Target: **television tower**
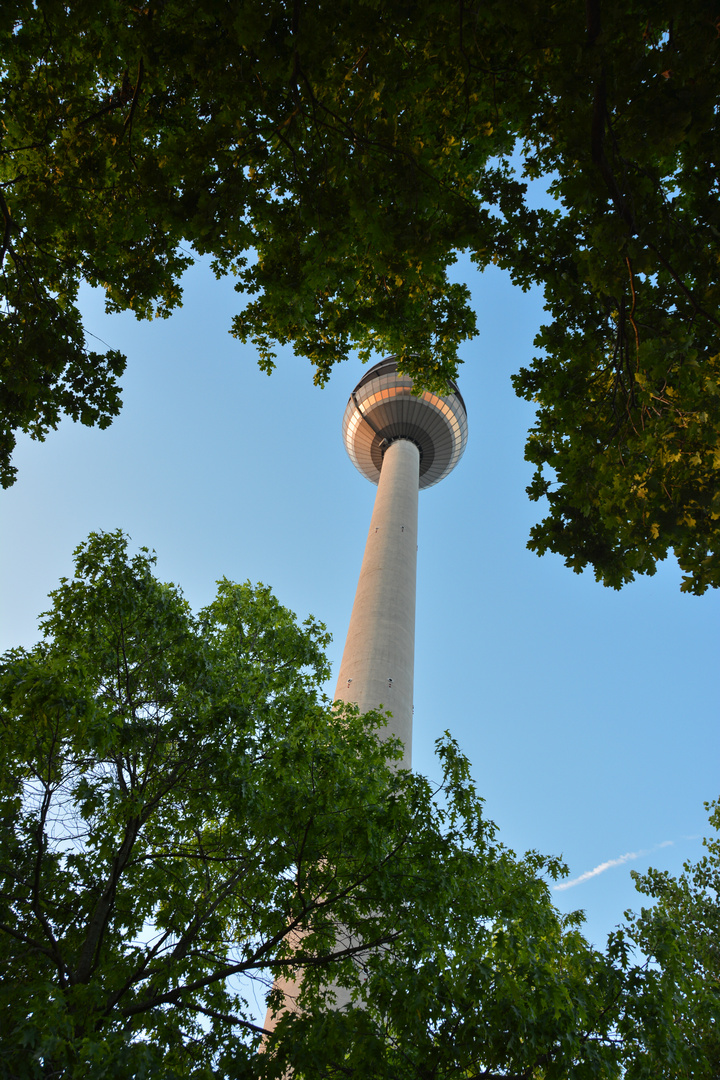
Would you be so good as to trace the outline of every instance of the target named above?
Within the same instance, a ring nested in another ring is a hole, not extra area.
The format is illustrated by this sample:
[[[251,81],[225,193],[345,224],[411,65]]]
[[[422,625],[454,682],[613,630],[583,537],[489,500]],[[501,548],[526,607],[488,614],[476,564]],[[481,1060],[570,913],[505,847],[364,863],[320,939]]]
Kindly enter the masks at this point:
[[[405,748],[402,767],[411,767],[418,509],[418,491],[438,483],[455,467],[465,449],[468,428],[465,404],[455,383],[450,382],[450,395],[442,397],[427,391],[414,397],[411,377],[399,373],[395,356],[374,365],[359,381],[348,402],[342,423],[343,440],[351,460],[361,473],[378,487],[334,699],[357,703],[361,712],[381,707],[391,713],[386,734],[399,737]]]
[[[399,737],[405,749],[401,767],[411,768],[412,740],[414,647],[418,510],[418,490],[432,486],[449,474],[461,457],[467,441],[467,418],[464,402],[454,381],[450,383],[451,393],[444,398],[427,391],[416,397],[412,393],[412,378],[398,373],[396,358],[391,356],[369,369],[352,392],[343,418],[342,431],[346,450],[358,470],[378,487],[334,699],[358,704],[361,712],[382,708],[390,714],[385,733]],[[294,1008],[299,985],[295,980],[278,978],[274,984],[284,992],[285,1008]],[[348,992],[336,987],[336,1008],[342,1008],[350,1002]],[[271,1031],[280,1016],[268,1010],[264,1026]],[[304,933],[296,929],[293,942],[299,947]]]

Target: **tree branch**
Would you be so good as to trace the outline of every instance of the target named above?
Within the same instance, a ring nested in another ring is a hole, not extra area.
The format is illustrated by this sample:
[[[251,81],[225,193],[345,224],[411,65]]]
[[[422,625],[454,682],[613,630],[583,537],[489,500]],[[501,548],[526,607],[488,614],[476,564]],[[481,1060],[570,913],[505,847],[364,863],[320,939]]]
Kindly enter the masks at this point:
[[[6,934],[56,963],[58,958],[53,951],[29,936],[20,932],[8,924],[0,923],[0,931]]]
[[[9,208],[2,192],[2,188],[0,186],[0,208],[3,214],[4,222],[2,245],[0,249],[0,271],[4,265],[4,260],[5,256],[10,250],[10,241],[11,231],[13,223]]]
[[[242,1018],[231,1014],[227,1014],[195,1004],[187,1004],[181,1001],[176,1006],[187,1008],[194,1012],[237,1026],[241,1026],[256,1033],[266,1036],[272,1034],[269,1030],[254,1024]]]
[[[690,289],[684,283],[672,266],[664,257],[659,250],[656,245],[651,242],[647,242],[648,248],[653,251],[663,266],[668,272],[684,294],[691,304],[695,313],[705,316],[712,323],[720,328],[720,320],[711,314],[698,304]]]
[[[124,104],[130,99],[130,83],[128,70],[124,72],[120,91],[116,94],[112,94],[105,105],[84,119],[78,122],[76,126],[77,129],[81,128],[112,111]]]
[[[629,257],[626,256],[625,261],[627,265],[630,280],[630,284],[632,299],[632,304],[631,309],[628,315],[629,319],[634,331],[636,346],[636,368],[639,367],[639,338],[637,326],[635,322],[634,315],[636,304],[636,295],[634,285],[634,278]]]
[[[35,832],[35,837],[37,849],[33,874],[31,893],[31,909],[49,942],[54,961],[57,967],[61,985],[64,985],[67,968],[62,958],[58,942],[54,934],[48,918],[42,910],[40,899],[40,890],[42,863],[46,849],[45,836],[45,827],[52,797],[49,780],[42,780],[44,790],[39,820]],[[48,774],[57,739],[57,728],[53,733],[51,744],[48,751]]]
[[[144,64],[142,55],[139,60],[138,69],[135,86],[130,109],[123,126],[123,131],[128,128],[128,134],[130,138],[132,134],[132,123],[139,95],[144,73]]]
[[[133,818],[126,826],[125,835],[119,850],[113,861],[111,871],[105,886],[89,921],[77,966],[73,976],[73,982],[86,982],[92,974],[94,967],[94,962],[113,908],[118,883],[128,861],[141,824],[141,819]]]
[[[164,1004],[178,1004],[184,995],[207,987],[236,975],[255,970],[260,966],[271,971],[288,966],[288,959],[265,961],[261,965],[257,962],[264,947],[247,960],[236,964],[229,964],[217,970],[204,978],[179,986],[172,990],[146,999],[133,1006],[120,1010],[121,1014],[125,1017],[137,1015]],[[293,966],[304,967],[328,967],[340,961],[365,952],[373,951],[397,939],[398,934],[384,936],[317,957],[312,955],[304,956],[300,954],[293,958]]]

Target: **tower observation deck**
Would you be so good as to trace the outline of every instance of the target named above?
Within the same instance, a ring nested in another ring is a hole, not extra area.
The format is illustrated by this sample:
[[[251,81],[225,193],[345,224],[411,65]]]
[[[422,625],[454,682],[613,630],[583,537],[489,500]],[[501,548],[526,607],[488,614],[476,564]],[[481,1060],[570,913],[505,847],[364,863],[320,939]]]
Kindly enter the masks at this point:
[[[405,748],[403,767],[411,767],[418,506],[418,491],[438,483],[455,467],[465,449],[468,431],[465,404],[454,382],[447,397],[428,392],[412,395],[413,379],[398,372],[396,358],[390,357],[373,366],[360,380],[347,403],[342,425],[343,437],[348,454],[359,471],[378,488],[334,699],[357,703],[362,712],[381,707],[391,713],[386,732],[400,738]]]
[[[424,489],[437,483],[452,471],[465,449],[468,431],[465,404],[456,384],[451,382],[451,394],[445,398],[426,391],[419,397],[412,394],[413,380],[409,377],[398,373],[396,360],[392,357],[379,362],[363,376],[350,396],[343,419],[342,432],[346,449],[354,465],[369,480],[378,484],[385,450],[397,439],[406,439],[417,446],[420,458],[419,473],[419,488]]]

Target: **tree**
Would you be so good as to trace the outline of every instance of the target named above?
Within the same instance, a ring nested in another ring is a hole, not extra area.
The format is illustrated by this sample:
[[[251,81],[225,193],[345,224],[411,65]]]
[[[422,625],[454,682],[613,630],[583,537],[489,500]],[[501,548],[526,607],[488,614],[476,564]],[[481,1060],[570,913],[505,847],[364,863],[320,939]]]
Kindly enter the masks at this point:
[[[336,717],[321,703],[317,687],[327,676],[324,627],[310,619],[301,627],[267,590],[221,582],[215,602],[195,619],[177,590],[155,580],[148,552],[128,558],[125,539],[118,533],[93,536],[77,553],[77,577],[61,583],[44,623],[46,640],[29,653],[19,650],[4,657],[1,686],[3,843],[1,863],[2,1037],[0,1071],[5,1076],[203,1075],[213,1060],[224,1075],[242,1075],[257,1028],[235,977],[269,975],[287,962],[287,936],[298,923],[313,928],[306,947],[322,965],[344,957],[332,934],[338,917],[366,944],[387,939],[387,916],[376,916],[366,903],[388,875],[383,868],[413,822],[412,798],[391,768],[397,748],[367,737],[367,724],[351,713]]]
[[[663,1066],[671,1060],[678,1076],[689,1075],[710,1080],[720,1073],[720,853],[720,803],[706,804],[714,834],[703,842],[708,852],[697,864],[687,863],[679,878],[652,869],[643,875],[633,873],[638,891],[656,902],[630,918],[626,932],[629,940],[639,951],[656,961],[643,972],[642,991],[627,1009],[622,1026],[623,1031],[635,1039],[639,1030],[644,1031],[636,1061],[648,1075],[662,1075]]]
[[[76,573],[53,593],[40,645],[6,654],[0,669],[0,821],[0,1075],[14,1078],[191,1077],[354,1077],[369,1080],[618,1077],[639,1053],[646,1035],[629,1010],[643,1008],[662,1024],[669,1005],[622,946],[602,956],[580,934],[581,915],[559,916],[543,878],[564,872],[561,862],[531,853],[519,859],[499,842],[469,779],[468,764],[449,737],[441,746],[442,788],[396,767],[399,747],[376,736],[382,717],[328,704],[317,689],[327,675],[324,628],[312,619],[300,626],[266,588],[220,582],[216,601],[194,617],[176,587],[158,582],[147,550],[130,557],[122,533],[93,535],[76,553]],[[284,1011],[261,1051],[253,984],[265,991],[278,974],[302,979],[298,1011]],[[349,1008],[332,1007],[339,986],[352,997]]]
[[[235,318],[232,333],[258,347],[262,366],[272,368],[273,342],[290,343],[313,363],[319,383],[351,349],[396,353],[422,387],[442,389],[457,372],[458,348],[476,329],[466,289],[447,280],[457,251],[467,251],[480,267],[496,261],[523,287],[542,285],[552,321],[538,335],[538,357],[517,375],[516,390],[539,405],[526,453],[538,468],[530,497],[549,500],[549,513],[531,534],[531,547],[560,552],[576,571],[590,564],[603,583],[618,587],[674,551],[686,575],[682,588],[699,593],[720,582],[718,291],[717,11],[710,0],[645,4],[630,0],[500,3],[315,3],[311,5],[173,0],[131,9],[119,4],[5,4],[1,18],[3,272],[8,304],[2,322],[4,483],[13,480],[9,459],[16,427],[42,438],[64,411],[88,423],[108,424],[118,409],[122,356],[87,354],[76,298],[79,281],[105,286],[111,311],[130,307],[139,317],[166,316],[179,300],[178,278],[191,256],[182,242],[213,258],[216,274],[233,274],[250,301]],[[534,209],[525,192],[527,178],[549,182],[557,209]]]

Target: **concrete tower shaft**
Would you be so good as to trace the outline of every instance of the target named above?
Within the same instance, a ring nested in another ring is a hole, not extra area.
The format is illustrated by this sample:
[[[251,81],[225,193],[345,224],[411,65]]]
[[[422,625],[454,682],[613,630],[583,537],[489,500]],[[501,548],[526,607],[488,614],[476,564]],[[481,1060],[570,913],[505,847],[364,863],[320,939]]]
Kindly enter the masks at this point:
[[[398,439],[389,446],[385,453],[334,699],[357,703],[362,713],[382,706],[393,714],[386,732],[400,738],[405,746],[404,767],[411,767],[418,505],[420,455],[416,444],[405,439]]]

